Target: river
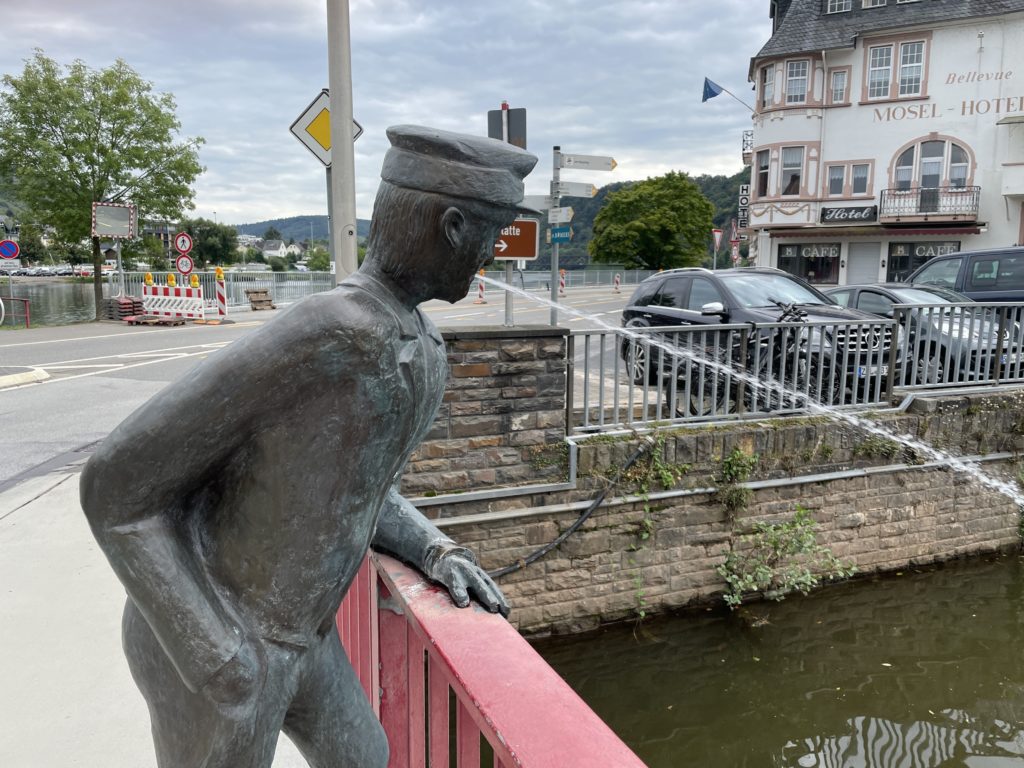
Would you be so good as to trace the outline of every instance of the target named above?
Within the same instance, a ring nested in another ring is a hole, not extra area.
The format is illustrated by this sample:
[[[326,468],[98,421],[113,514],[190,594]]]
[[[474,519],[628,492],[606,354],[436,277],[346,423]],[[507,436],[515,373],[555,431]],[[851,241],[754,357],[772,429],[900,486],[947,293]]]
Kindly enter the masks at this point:
[[[28,299],[30,303],[31,324],[35,326],[40,325],[60,325],[92,320],[95,319],[95,304],[92,283],[72,282],[42,278],[23,277],[14,279],[13,294],[16,299]],[[6,279],[0,281],[0,299],[4,302],[8,317],[4,324],[10,326],[15,320],[23,325],[22,310],[20,305],[16,309],[17,318],[12,319],[8,298],[11,294],[11,288]],[[109,285],[104,283],[104,294],[109,296]]]
[[[731,615],[725,610],[702,611],[608,628],[587,635],[539,641],[535,647],[651,768],[1024,768],[1024,570],[1020,557],[1008,556],[954,563],[941,568],[834,586],[805,597],[755,605]]]

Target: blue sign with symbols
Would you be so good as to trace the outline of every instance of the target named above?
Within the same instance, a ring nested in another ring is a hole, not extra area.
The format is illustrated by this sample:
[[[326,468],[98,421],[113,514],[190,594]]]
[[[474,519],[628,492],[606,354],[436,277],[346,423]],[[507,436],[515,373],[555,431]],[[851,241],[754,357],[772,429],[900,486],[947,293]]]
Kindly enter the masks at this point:
[[[20,252],[20,248],[17,242],[7,239],[0,241],[0,258],[9,259],[16,258]]]
[[[573,231],[570,226],[565,226],[561,227],[552,227],[550,230],[550,239],[552,243],[559,242],[568,242],[572,240]]]

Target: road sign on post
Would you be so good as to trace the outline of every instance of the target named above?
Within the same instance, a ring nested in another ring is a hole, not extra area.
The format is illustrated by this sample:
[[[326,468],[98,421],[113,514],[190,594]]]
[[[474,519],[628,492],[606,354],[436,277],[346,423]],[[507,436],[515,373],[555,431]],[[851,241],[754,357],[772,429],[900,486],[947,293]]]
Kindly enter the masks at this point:
[[[18,257],[20,253],[20,247],[17,242],[9,239],[0,240],[0,258],[7,259],[13,259]]]
[[[574,233],[571,226],[563,226],[561,227],[552,227],[550,230],[550,241],[553,243],[566,242],[570,242]]]
[[[526,108],[508,109],[507,102],[503,102],[502,109],[488,111],[488,137],[510,143],[526,150]]]
[[[714,249],[716,253],[720,248],[723,236],[723,230],[718,228],[713,228],[712,231],[714,242]]]
[[[550,208],[548,211],[548,224],[566,224],[572,221],[574,215],[574,211],[572,207],[561,207],[557,208]]]
[[[92,236],[106,239],[131,239],[135,237],[137,228],[136,209],[134,205],[128,204],[101,202],[93,202],[92,207]]]
[[[612,171],[618,165],[613,157],[575,154],[560,154],[562,167],[568,170],[585,170]]]
[[[559,181],[553,183],[553,192],[559,196],[578,197],[590,198],[595,196],[598,190],[593,184],[580,182],[573,182]]]
[[[192,273],[194,265],[192,258],[185,253],[180,254],[175,261],[176,270],[181,274],[186,276]]]
[[[330,167],[331,161],[330,106],[329,89],[324,89],[292,124],[289,129],[325,166]],[[353,120],[353,143],[364,131],[357,121]]]
[[[186,232],[179,232],[174,239],[174,246],[178,253],[184,255],[189,253],[193,247],[193,238]]]
[[[539,222],[534,219],[519,218],[515,220],[513,224],[503,229],[494,247],[494,260],[533,260],[537,258],[539,246]]]

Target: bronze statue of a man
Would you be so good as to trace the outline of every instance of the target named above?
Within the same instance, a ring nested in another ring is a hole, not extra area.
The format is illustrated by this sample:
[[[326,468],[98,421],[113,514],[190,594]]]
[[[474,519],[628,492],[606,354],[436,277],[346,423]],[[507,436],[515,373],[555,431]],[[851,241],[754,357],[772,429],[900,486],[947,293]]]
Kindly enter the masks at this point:
[[[160,768],[263,768],[271,765],[279,733],[283,729],[315,768],[385,768],[387,741],[353,673],[334,627],[335,613],[369,546],[392,553],[447,587],[457,605],[468,606],[470,594],[489,610],[508,613],[504,598],[466,549],[456,546],[398,493],[398,481],[409,455],[428,432],[441,401],[447,370],[444,345],[431,321],[416,306],[429,299],[459,300],[467,294],[476,271],[490,259],[495,238],[522,208],[523,178],[537,162],[533,155],[501,142],[413,126],[389,128],[390,148],[385,158],[364,265],[333,291],[308,298],[197,367],[126,419],[93,454],[81,477],[81,502],[95,536],[129,595],[123,617],[123,642],[130,669],[149,706]]]

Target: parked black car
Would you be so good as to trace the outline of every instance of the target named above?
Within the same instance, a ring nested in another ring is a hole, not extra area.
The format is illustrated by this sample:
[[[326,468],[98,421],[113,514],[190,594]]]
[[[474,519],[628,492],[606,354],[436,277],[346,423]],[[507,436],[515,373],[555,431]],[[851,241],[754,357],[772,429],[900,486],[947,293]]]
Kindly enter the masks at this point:
[[[909,276],[907,283],[936,285],[956,291],[978,302],[1024,302],[1024,247],[1016,246],[946,254],[930,259]]]
[[[995,368],[995,354],[999,353],[1003,365],[1019,362],[1020,332],[1012,318],[1003,320],[1003,340],[1000,344],[999,319],[995,311],[978,306],[968,296],[938,285],[902,283],[886,283],[865,285],[851,285],[829,289],[824,292],[842,305],[890,318],[894,317],[894,305],[920,304],[897,318],[906,330],[906,349],[903,381],[907,384],[937,384],[958,381],[969,381],[988,376]]]
[[[820,400],[833,404],[847,402],[845,394],[859,377],[883,374],[892,340],[892,329],[868,313],[844,307],[796,276],[773,268],[739,268],[714,271],[696,268],[663,271],[641,282],[623,311],[622,325],[633,330],[650,327],[709,326],[740,323],[756,325],[801,319],[810,325],[799,341],[806,359],[805,372],[793,374],[813,381],[818,388],[827,387],[832,391],[816,393]],[[641,340],[626,338],[620,349],[634,383],[653,383],[680,369],[678,362],[666,363],[672,356]],[[750,340],[763,345],[769,338],[775,349],[763,355],[756,350],[730,350],[726,356],[748,370],[754,358],[771,371],[782,371],[787,380],[786,358],[797,349],[796,339],[778,333],[755,332]],[[646,359],[653,348],[656,361]],[[691,414],[703,406],[691,404]],[[801,387],[799,379],[786,385]],[[800,370],[795,364],[789,370]]]

